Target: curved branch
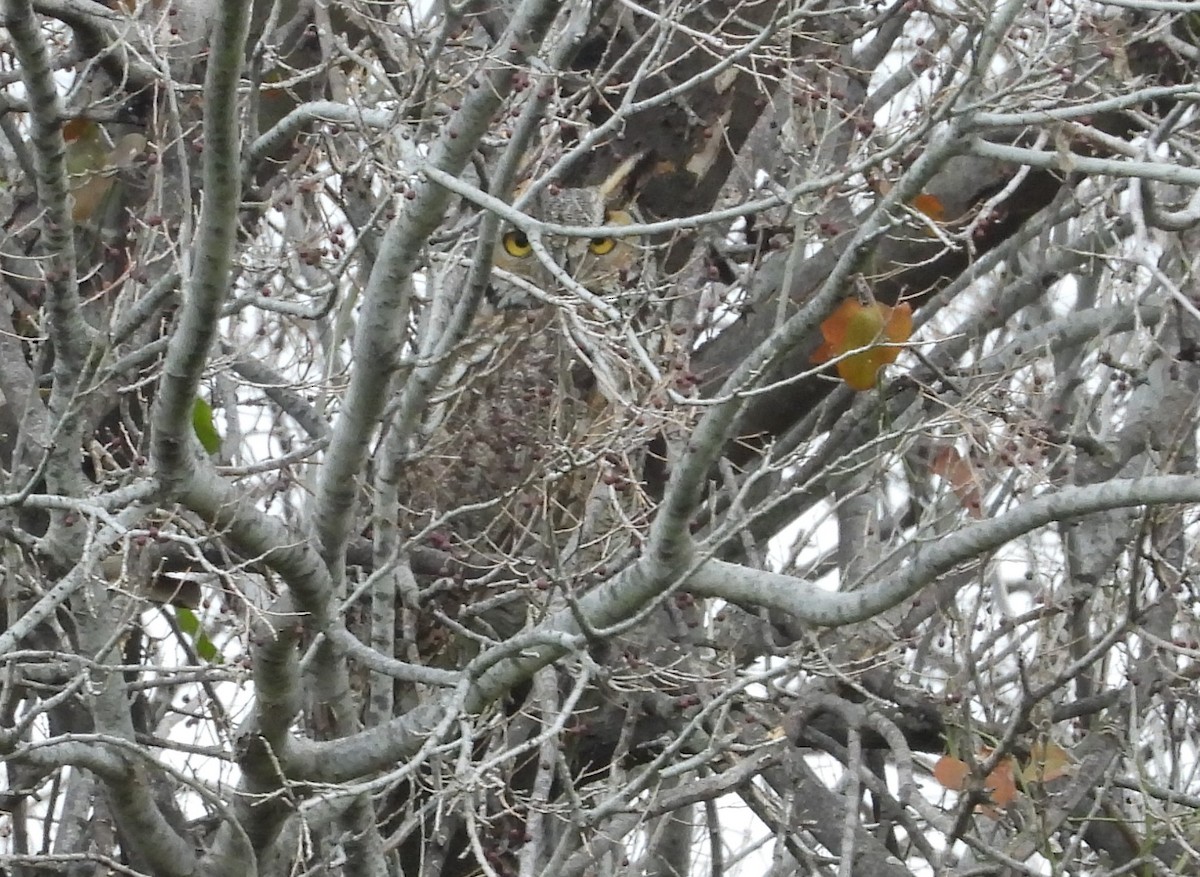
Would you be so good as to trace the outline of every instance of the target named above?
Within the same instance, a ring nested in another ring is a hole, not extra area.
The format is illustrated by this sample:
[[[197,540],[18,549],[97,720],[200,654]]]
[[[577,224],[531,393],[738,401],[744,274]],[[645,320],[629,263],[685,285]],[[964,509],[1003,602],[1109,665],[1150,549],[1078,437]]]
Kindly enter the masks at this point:
[[[1071,172],[1150,180],[1185,186],[1195,186],[1200,184],[1200,169],[1158,162],[1096,158],[1069,152],[1049,151],[994,143],[977,137],[969,139],[968,148],[973,155],[1026,166],[1054,171]]]
[[[53,413],[62,417],[67,408],[88,349],[88,332],[80,310],[73,225],[69,199],[65,146],[61,125],[64,114],[49,61],[49,56],[30,3],[26,0],[7,0],[4,4],[5,20],[21,70],[22,81],[29,95],[31,129],[39,202],[43,208],[42,237],[46,259],[43,270],[49,321],[48,332],[55,349],[54,384],[49,406]]]
[[[170,341],[153,415],[153,455],[165,488],[181,495],[197,469],[191,416],[199,382],[215,339],[222,305],[227,295],[235,253],[238,208],[240,203],[240,178],[237,172],[239,141],[237,91],[249,18],[249,4],[225,4],[217,21],[205,79],[203,182],[205,192],[195,246],[193,268],[187,280],[187,294]]]
[[[906,569],[887,579],[872,582],[851,593],[833,593],[791,576],[756,570],[717,560],[708,560],[687,579],[686,586],[693,593],[785,611],[810,624],[836,627],[866,620],[903,602],[962,563],[999,548],[1018,537],[1050,523],[1102,511],[1145,505],[1200,503],[1200,477],[1179,475],[1113,480],[1102,484],[1068,488],[1025,502],[998,518],[976,522],[919,549]]]

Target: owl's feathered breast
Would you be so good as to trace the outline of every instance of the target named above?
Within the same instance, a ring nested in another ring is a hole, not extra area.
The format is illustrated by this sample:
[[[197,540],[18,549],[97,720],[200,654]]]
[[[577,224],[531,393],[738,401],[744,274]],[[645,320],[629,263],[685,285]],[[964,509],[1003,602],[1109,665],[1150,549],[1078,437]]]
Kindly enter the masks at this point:
[[[571,349],[556,326],[552,308],[525,311],[511,310],[477,320],[463,353],[464,364],[457,382],[445,388],[436,404],[442,407],[422,454],[411,465],[406,504],[411,512],[424,520],[471,506],[453,516],[453,529],[465,540],[483,536],[493,543],[514,529],[526,529],[544,503],[548,480],[559,474],[571,452],[571,429],[584,415],[587,403],[571,379]]]

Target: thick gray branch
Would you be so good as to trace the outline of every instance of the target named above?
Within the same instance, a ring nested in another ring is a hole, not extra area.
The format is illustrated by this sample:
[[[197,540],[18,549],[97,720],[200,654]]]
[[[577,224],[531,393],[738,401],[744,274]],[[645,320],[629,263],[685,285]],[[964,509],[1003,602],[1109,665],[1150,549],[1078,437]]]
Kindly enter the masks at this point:
[[[959,565],[999,548],[1018,537],[1050,523],[1102,511],[1135,506],[1200,502],[1200,478],[1189,476],[1158,476],[1135,479],[1113,480],[1103,484],[1071,487],[1031,500],[994,519],[978,521],[919,549],[905,569],[890,578],[870,583],[851,593],[832,593],[795,578],[715,560],[706,562],[688,578],[687,588],[697,594],[787,611],[807,623],[826,626],[840,626],[866,620],[904,601]]]
[[[187,283],[187,294],[171,338],[153,415],[153,454],[163,484],[181,494],[196,465],[191,416],[198,385],[215,339],[222,305],[227,296],[235,252],[238,208],[240,201],[238,106],[238,86],[249,17],[249,3],[221,4],[208,61],[205,83],[203,176],[204,196],[194,250],[194,262]]]

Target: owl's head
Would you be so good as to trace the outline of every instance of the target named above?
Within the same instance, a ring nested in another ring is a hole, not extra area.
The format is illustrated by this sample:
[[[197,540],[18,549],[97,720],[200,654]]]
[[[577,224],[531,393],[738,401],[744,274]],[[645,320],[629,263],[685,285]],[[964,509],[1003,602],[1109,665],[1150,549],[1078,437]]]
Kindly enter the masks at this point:
[[[637,236],[608,236],[579,238],[544,234],[542,241],[549,256],[568,276],[591,292],[602,294],[619,291],[638,271],[645,259],[645,250]],[[562,189],[547,187],[539,191],[527,209],[530,216],[548,223],[567,226],[616,226],[633,224],[636,218],[628,211],[614,206],[615,181],[611,178],[598,186]],[[538,254],[526,234],[511,225],[503,230],[495,246],[494,265],[545,290],[554,290],[560,285]],[[529,297],[518,293],[506,293],[502,283],[493,284],[500,300],[508,306],[523,306]]]

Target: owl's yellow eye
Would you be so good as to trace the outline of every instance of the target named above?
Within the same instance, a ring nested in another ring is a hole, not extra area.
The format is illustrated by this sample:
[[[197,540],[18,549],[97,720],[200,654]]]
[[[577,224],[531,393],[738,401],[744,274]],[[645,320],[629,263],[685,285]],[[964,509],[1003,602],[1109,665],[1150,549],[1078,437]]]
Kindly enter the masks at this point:
[[[616,240],[611,237],[600,237],[598,238],[592,238],[589,243],[589,249],[592,254],[599,255],[606,255],[612,251],[616,245]]]
[[[532,248],[525,233],[518,230],[514,230],[505,233],[502,237],[502,244],[506,253],[514,257],[522,258],[527,256],[531,253]]]

